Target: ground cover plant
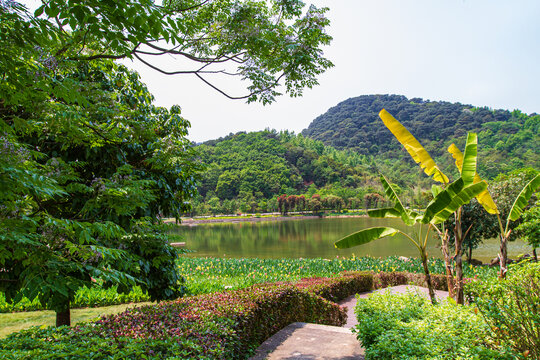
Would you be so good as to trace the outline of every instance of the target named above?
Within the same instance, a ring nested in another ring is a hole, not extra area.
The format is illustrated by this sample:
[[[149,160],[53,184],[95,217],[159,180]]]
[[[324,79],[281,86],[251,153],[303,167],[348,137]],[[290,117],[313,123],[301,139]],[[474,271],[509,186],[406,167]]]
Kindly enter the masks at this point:
[[[359,299],[355,311],[359,324],[353,329],[366,351],[366,357],[371,360],[380,359],[435,359],[439,360],[448,359],[483,359],[488,360],[501,359],[516,359],[516,355],[511,353],[508,349],[498,347],[495,340],[489,336],[490,332],[489,328],[480,315],[475,313],[474,307],[466,305],[458,305],[452,301],[446,301],[433,305],[425,298],[412,293],[406,294],[400,294],[380,293],[364,299]]]
[[[471,282],[467,287],[472,300],[488,325],[493,338],[521,353],[536,359],[540,358],[540,263],[535,262],[511,265],[507,278],[502,281],[494,278]]]
[[[186,279],[185,285],[188,293],[192,295],[210,293],[227,289],[241,289],[256,284],[268,282],[297,281],[304,278],[323,277],[335,277],[345,271],[400,272],[423,273],[421,260],[413,258],[405,260],[393,256],[382,259],[370,257],[360,257],[325,259],[318,258],[310,259],[268,259],[246,258],[235,259],[231,258],[196,258],[183,256],[176,260],[180,275]],[[75,295],[74,307],[104,306],[133,302],[149,301],[149,297],[138,288],[126,294],[119,294],[113,289],[104,289],[100,287],[79,289]],[[31,302],[25,299],[15,304],[8,302],[0,294],[0,312],[40,310],[45,308],[37,301]],[[495,268],[468,266],[464,267],[465,277],[471,278],[496,276]],[[439,259],[429,259],[430,272],[434,274],[444,274],[444,262]]]
[[[335,277],[345,271],[403,272],[423,273],[423,267],[421,261],[415,258],[401,259],[395,255],[382,259],[371,257],[360,257],[325,259],[318,258],[310,259],[268,259],[246,258],[237,259],[229,258],[196,258],[182,257],[177,260],[181,275],[186,278],[186,286],[188,293],[195,294],[214,292],[229,288],[243,288],[257,283],[287,281],[297,281],[303,278],[318,277]],[[487,267],[478,267],[467,265],[464,268],[465,277],[471,278],[496,276],[496,269]],[[441,259],[428,259],[429,271],[434,274],[445,274],[444,263]]]

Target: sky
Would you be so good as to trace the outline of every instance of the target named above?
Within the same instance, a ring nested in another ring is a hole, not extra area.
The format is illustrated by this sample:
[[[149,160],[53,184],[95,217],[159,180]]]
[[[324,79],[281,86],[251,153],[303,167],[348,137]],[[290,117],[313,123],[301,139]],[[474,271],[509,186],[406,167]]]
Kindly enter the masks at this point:
[[[540,0],[303,0],[307,4],[330,7],[328,15],[332,23],[327,32],[334,38],[330,46],[324,47],[325,56],[336,65],[318,78],[321,85],[305,91],[303,97],[293,98],[281,95],[273,105],[246,104],[244,100],[229,100],[191,75],[166,76],[135,62],[126,62],[128,66],[138,71],[156,99],[157,105],[169,107],[174,104],[180,105],[183,116],[192,123],[188,138],[197,142],[213,139],[240,131],[254,131],[269,128],[279,130],[287,129],[298,133],[331,107],[351,97],[373,94],[394,94],[490,107],[496,109],[519,109],[526,113],[540,112]],[[163,55],[159,61],[174,63],[179,60]]]

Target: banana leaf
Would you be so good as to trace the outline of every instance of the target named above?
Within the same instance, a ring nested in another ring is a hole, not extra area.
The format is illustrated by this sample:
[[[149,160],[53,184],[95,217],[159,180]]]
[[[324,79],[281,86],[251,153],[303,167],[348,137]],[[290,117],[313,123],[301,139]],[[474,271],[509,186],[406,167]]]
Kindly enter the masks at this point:
[[[477,133],[468,133],[461,171],[460,172],[464,182],[465,186],[472,184],[476,173],[477,161]]]
[[[378,218],[400,218],[401,216],[401,212],[394,207],[390,207],[392,208],[386,208],[372,209],[367,211],[367,213],[369,217]]]
[[[414,224],[414,220],[410,218],[408,213],[405,209],[401,201],[393,188],[386,178],[381,173],[380,179],[388,199],[395,202],[394,207],[399,214],[404,223],[410,226]]]
[[[484,208],[488,213],[493,214],[498,214],[499,212],[497,207],[488,190],[487,189],[479,194],[476,198],[478,201]],[[460,151],[455,144],[451,144],[448,149],[448,152],[450,152],[455,160],[456,167],[461,171],[463,164],[463,155]],[[482,181],[481,177],[476,173],[474,174],[473,184],[478,183]]]
[[[529,200],[532,195],[540,186],[540,172],[523,188],[511,207],[509,215],[506,226],[507,229],[509,221],[514,221],[518,219],[521,215],[524,209],[527,205]]]
[[[388,129],[389,129],[400,143],[404,146],[407,151],[415,161],[415,162],[420,164],[421,167],[428,176],[433,176],[434,180],[445,184],[449,182],[448,178],[438,167],[427,151],[425,149],[403,125],[384,109],[379,112],[379,116]]]
[[[350,248],[356,246],[365,244],[383,237],[389,236],[393,236],[399,232],[399,230],[389,227],[375,227],[371,228],[364,229],[349,235],[339,240],[334,244],[336,248],[341,249]]]
[[[436,224],[446,221],[459,207],[469,203],[471,199],[475,197],[487,188],[487,184],[485,181],[481,181],[481,182],[467,186],[462,187],[462,189],[458,192],[453,192],[458,188],[452,189],[448,189],[442,192],[438,197],[444,197],[443,193],[447,192],[450,197],[450,202],[441,210],[436,213],[429,222]],[[447,202],[447,198],[444,199],[445,203]],[[436,208],[435,204],[431,205]]]
[[[421,222],[425,224],[430,223],[437,214],[442,211],[451,204],[453,197],[455,196],[463,189],[464,185],[463,179],[460,177],[455,181],[449,185],[448,185],[446,189],[439,188],[438,192],[434,199],[429,203],[424,212]],[[434,190],[432,187],[432,191]]]

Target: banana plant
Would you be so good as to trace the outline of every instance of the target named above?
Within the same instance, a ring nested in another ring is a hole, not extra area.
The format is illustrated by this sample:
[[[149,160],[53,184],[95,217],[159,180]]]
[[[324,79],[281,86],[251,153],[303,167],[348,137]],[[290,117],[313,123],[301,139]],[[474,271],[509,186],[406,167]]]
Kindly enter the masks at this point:
[[[515,221],[520,218],[532,194],[540,188],[540,172],[528,183],[524,187],[516,198],[511,208],[506,221],[506,225],[503,229],[501,218],[497,213],[500,230],[500,240],[501,240],[499,257],[500,267],[499,277],[504,279],[507,271],[507,245],[511,230],[509,230],[510,221]]]
[[[379,115],[384,124],[404,147],[411,156],[420,166],[428,176],[431,176],[436,181],[443,184],[443,187],[447,186],[449,182],[448,178],[423,147],[405,127],[389,113],[385,109],[381,109]],[[456,226],[454,230],[456,242],[454,259],[455,265],[455,272],[456,278],[454,283],[452,264],[448,248],[448,231],[444,230],[444,223],[441,230],[435,226],[433,230],[437,231],[442,241],[442,249],[445,261],[449,292],[451,296],[455,296],[457,303],[464,303],[463,284],[462,257],[462,243],[467,233],[463,234],[461,227],[461,209],[459,206],[454,212],[456,219]],[[467,144],[465,149],[468,154],[468,159],[465,163],[462,159],[459,169],[465,168],[465,171],[462,177],[467,184],[478,183],[473,176],[476,172],[477,138],[475,134],[470,134],[467,140]],[[444,189],[435,185],[432,190],[435,197]]]
[[[515,221],[519,219],[531,196],[540,186],[540,174],[537,174],[520,192],[516,198],[511,208],[508,216],[506,220],[506,226],[503,227],[500,213],[495,203],[487,190],[480,194],[476,197],[478,201],[488,213],[497,215],[500,231],[500,253],[498,254],[500,267],[499,276],[500,278],[504,278],[507,271],[507,245],[511,230],[509,230],[510,221]],[[448,150],[452,155],[455,160],[456,167],[461,170],[463,162],[463,155],[455,144],[451,144]],[[483,180],[476,173],[473,180],[475,183]]]
[[[424,211],[417,211],[406,209],[389,182],[383,175],[379,176],[386,195],[394,203],[393,207],[371,210],[367,211],[370,217],[386,218],[399,218],[408,226],[420,225],[420,231],[414,237],[398,229],[391,227],[376,227],[364,229],[349,235],[335,242],[335,247],[341,249],[365,244],[384,237],[401,234],[414,244],[419,252],[423,266],[427,285],[432,303],[436,303],[435,295],[428,266],[427,242],[429,237],[430,231],[436,229],[436,225],[442,223],[460,207],[482,192],[487,188],[487,183],[483,181],[474,184],[465,180],[461,177],[440,191],[428,205]],[[469,164],[476,161],[469,156],[465,161]],[[427,231],[423,235],[421,229],[427,225]]]

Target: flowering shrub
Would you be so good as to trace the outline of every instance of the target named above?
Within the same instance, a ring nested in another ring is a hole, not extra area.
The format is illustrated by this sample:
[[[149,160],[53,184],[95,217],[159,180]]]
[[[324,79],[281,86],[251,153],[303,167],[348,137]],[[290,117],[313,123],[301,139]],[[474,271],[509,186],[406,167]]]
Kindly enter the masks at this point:
[[[44,330],[36,329],[15,334],[0,342],[0,358],[10,358],[14,353],[20,358],[42,359],[53,353],[59,358],[78,358],[75,354],[86,354],[80,358],[146,358],[150,359],[167,358],[174,356],[184,359],[190,358],[194,359],[215,358],[224,359],[245,358],[261,343],[280,329],[293,322],[299,321],[341,326],[346,320],[346,312],[336,304],[316,295],[289,285],[274,285],[184,298],[174,301],[129,309],[120,314],[103,317],[98,322],[81,325],[72,329]],[[134,352],[126,354],[126,347]]]

